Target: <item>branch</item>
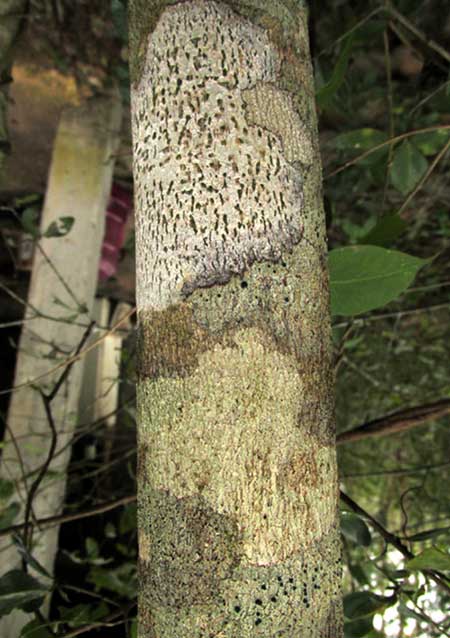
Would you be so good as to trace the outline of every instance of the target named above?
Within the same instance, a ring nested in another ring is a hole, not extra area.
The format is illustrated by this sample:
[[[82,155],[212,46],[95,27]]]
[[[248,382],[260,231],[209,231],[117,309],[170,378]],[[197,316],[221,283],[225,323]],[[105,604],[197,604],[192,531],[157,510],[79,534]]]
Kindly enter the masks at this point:
[[[39,519],[35,521],[29,522],[29,526],[37,525],[41,528],[49,526],[58,525],[67,522],[78,520],[106,512],[119,507],[136,501],[136,495],[130,495],[119,499],[100,504],[88,510],[71,514],[67,514],[57,515],[45,518]],[[20,523],[0,530],[0,538],[22,530],[25,526],[25,523]]]
[[[338,445],[363,439],[376,436],[382,436],[405,431],[450,413],[450,399],[442,399],[433,403],[407,408],[387,415],[361,425],[351,430],[341,433],[337,437],[336,444]]]
[[[385,541],[397,549],[403,556],[409,560],[413,559],[415,556],[402,542],[400,538],[390,532],[385,528],[373,517],[347,495],[344,492],[340,491],[340,498],[352,511],[368,520],[372,526],[382,537]],[[435,583],[448,593],[450,592],[450,585],[446,582],[446,578],[439,572],[435,570],[422,570],[424,574],[429,576]]]

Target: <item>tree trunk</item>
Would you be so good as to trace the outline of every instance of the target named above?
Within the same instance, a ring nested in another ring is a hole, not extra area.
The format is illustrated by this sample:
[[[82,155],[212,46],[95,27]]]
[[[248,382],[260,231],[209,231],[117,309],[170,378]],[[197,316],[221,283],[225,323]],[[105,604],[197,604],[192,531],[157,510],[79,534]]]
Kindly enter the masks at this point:
[[[7,127],[7,116],[8,88],[11,80],[10,76],[12,64],[13,50],[15,42],[25,15],[26,4],[26,0],[1,0],[0,13],[0,170],[3,170],[3,165],[4,157],[9,150],[9,143]]]
[[[11,397],[0,469],[0,476],[17,484],[13,500],[21,504],[20,515],[15,523],[23,522],[33,484],[48,460],[47,471],[32,501],[32,520],[60,514],[64,504],[66,475],[71,449],[70,444],[76,427],[83,361],[75,363],[50,405],[51,419],[46,411],[39,389],[49,394],[63,372],[68,355],[74,352],[83,336],[94,300],[104,227],[105,212],[109,196],[114,162],[111,158],[117,147],[121,118],[121,106],[117,98],[97,98],[84,106],[66,110],[61,119],[55,143],[41,225],[42,232],[62,216],[73,216],[76,222],[67,236],[42,239],[36,251],[28,296],[26,321],[22,330],[15,371],[15,386],[20,386]],[[58,525],[44,530],[36,530],[32,538],[32,554],[51,574],[58,545]],[[0,620],[0,635],[4,638],[17,638],[23,625],[34,616],[17,610]],[[7,537],[0,540],[1,574],[21,567],[21,554]]]
[[[140,349],[138,390],[139,448],[138,457],[140,600],[140,638],[272,637],[339,638],[342,634],[340,550],[325,232],[321,190],[321,171],[305,7],[301,1],[130,1],[130,27],[135,186],[136,190],[137,290]]]

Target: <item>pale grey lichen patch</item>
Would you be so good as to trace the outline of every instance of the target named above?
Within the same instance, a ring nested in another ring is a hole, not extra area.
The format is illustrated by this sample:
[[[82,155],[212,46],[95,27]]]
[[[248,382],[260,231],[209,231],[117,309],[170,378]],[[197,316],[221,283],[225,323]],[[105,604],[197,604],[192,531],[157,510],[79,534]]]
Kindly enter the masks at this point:
[[[258,83],[254,88],[243,91],[242,95],[246,109],[247,120],[250,124],[257,125],[275,134],[282,144],[284,156],[290,163],[299,162],[306,165],[311,163],[315,154],[311,139],[311,135],[295,108],[293,99],[290,94],[268,83]]]
[[[210,508],[220,514],[234,517],[241,537],[243,557],[241,563],[249,565],[269,565],[283,561],[327,535],[335,524],[337,495],[337,478],[334,447],[324,444],[311,432],[317,424],[317,414],[304,414],[301,424],[297,419],[299,398],[305,393],[309,380],[300,374],[294,358],[267,347],[263,333],[253,327],[234,333],[234,347],[219,344],[198,356],[198,366],[188,378],[159,378],[156,383],[150,379],[141,381],[138,393],[142,439],[153,453],[148,456],[143,470],[154,490],[164,491],[179,499],[190,498],[199,493]]]
[[[137,255],[137,303],[140,308],[161,309],[199,288],[228,281],[233,274],[241,273],[256,261],[274,261],[301,241],[303,230],[302,214],[304,177],[301,170],[290,162],[291,157],[307,162],[309,154],[302,128],[294,134],[294,151],[287,151],[285,129],[272,132],[266,126],[250,120],[243,94],[258,86],[270,84],[270,96],[277,100],[277,110],[292,127],[298,124],[285,96],[277,96],[276,83],[281,64],[279,53],[263,29],[239,17],[224,5],[213,2],[196,3],[188,1],[166,9],[149,38],[146,63],[138,85],[132,89],[134,151],[137,221],[137,243],[141,248]],[[299,150],[305,140],[305,150]]]

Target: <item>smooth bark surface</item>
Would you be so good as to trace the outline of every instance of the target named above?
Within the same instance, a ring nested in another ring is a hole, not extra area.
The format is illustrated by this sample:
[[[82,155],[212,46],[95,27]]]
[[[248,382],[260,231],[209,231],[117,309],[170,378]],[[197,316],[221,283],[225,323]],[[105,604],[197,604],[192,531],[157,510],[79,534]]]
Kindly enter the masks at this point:
[[[305,8],[301,2],[159,2],[130,1],[130,26],[137,254],[137,295],[140,347],[138,391],[139,432],[138,483],[139,494],[140,638],[272,637],[339,638],[342,634],[340,551],[325,231],[313,83],[308,44]]]

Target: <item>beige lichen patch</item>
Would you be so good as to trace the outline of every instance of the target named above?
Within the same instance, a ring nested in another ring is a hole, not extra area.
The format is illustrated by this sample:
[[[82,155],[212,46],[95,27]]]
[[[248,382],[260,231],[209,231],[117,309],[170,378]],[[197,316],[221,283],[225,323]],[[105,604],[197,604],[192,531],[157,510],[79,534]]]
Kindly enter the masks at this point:
[[[153,489],[167,492],[179,499],[200,493],[213,511],[235,517],[242,539],[244,556],[247,564],[266,565],[277,563],[298,552],[328,533],[335,520],[337,491],[334,449],[321,444],[311,433],[317,414],[302,410],[302,421],[298,423],[298,402],[308,384],[298,371],[293,357],[279,352],[267,343],[267,336],[253,327],[234,333],[234,347],[217,344],[210,350],[199,354],[197,367],[188,378],[159,378],[156,382],[142,381],[139,392],[141,436],[152,451],[146,461],[146,474]],[[305,481],[304,490],[299,483],[302,477]]]
[[[254,88],[244,91],[243,96],[246,108],[247,120],[250,124],[257,125],[275,134],[281,143],[284,155],[288,162],[299,162],[308,165],[313,161],[314,151],[311,140],[311,135],[295,108],[293,100],[289,93],[281,91],[277,87],[267,83],[258,83]]]
[[[303,232],[304,176],[299,167],[289,162],[292,157],[308,163],[310,144],[287,97],[275,88],[282,63],[280,55],[264,30],[219,3],[187,1],[165,9],[148,41],[147,59],[139,83],[132,89],[134,154],[137,218],[137,307],[161,309],[201,287],[227,282],[233,274],[241,273],[256,261],[275,261],[301,241]],[[255,106],[252,123],[243,93],[264,101],[273,100],[275,112],[285,123],[274,132],[257,122]],[[287,127],[292,127],[293,148],[289,149]],[[258,89],[257,94],[247,93],[258,86],[272,88]]]

